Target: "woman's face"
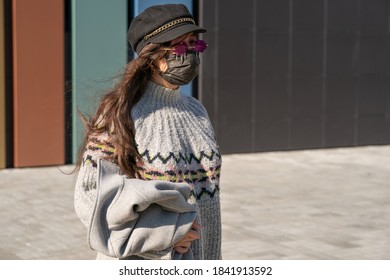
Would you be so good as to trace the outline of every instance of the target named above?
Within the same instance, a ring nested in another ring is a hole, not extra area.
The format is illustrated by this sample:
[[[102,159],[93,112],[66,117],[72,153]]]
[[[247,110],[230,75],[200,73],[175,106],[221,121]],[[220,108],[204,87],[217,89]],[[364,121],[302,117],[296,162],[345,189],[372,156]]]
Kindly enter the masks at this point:
[[[197,39],[197,36],[193,33],[189,33],[175,39],[170,42],[170,47],[174,47],[180,44],[184,43],[188,46],[193,46],[195,43]],[[162,59],[159,64],[160,71],[163,72],[167,69],[166,59]],[[174,50],[170,50],[169,53],[172,54]]]
[[[189,33],[175,39],[170,42],[170,44],[168,52],[169,54],[173,54],[173,48],[178,45],[183,43],[187,45],[188,47],[193,46],[194,46],[196,41],[197,41],[197,36],[193,33]],[[157,83],[164,86],[168,88],[175,89],[179,87],[177,85],[173,85],[161,78],[160,74],[158,72],[154,72],[153,76],[153,80]],[[164,58],[160,60],[159,60],[157,65],[160,71],[161,72],[165,72],[168,68],[167,62],[165,58]]]

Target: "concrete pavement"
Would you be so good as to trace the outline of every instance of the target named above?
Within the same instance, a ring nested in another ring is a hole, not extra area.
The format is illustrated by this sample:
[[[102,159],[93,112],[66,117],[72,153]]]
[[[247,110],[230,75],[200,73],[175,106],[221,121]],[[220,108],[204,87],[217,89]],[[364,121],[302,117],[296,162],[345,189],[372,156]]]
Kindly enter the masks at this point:
[[[223,259],[297,259],[301,260],[314,259],[361,259],[365,260],[390,259],[390,145],[349,148],[224,155],[221,182],[222,223],[223,227]],[[0,170],[0,259],[94,259],[95,253],[88,248],[86,241],[86,233],[73,210],[73,184],[74,176],[64,175],[61,171],[69,171],[73,166],[13,169]]]

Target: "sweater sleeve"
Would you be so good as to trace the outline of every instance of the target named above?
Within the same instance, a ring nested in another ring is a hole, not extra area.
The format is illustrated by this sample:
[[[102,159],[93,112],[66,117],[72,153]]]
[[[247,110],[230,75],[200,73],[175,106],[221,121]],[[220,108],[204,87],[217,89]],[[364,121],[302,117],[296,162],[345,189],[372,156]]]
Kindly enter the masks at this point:
[[[96,200],[96,186],[97,166],[97,162],[99,159],[109,157],[115,154],[115,148],[111,145],[107,134],[103,134],[95,137],[91,137],[89,142],[87,144],[86,149],[83,155],[82,162],[78,173],[74,191],[74,206],[76,214],[87,229],[88,229],[92,211],[93,211],[93,207]]]

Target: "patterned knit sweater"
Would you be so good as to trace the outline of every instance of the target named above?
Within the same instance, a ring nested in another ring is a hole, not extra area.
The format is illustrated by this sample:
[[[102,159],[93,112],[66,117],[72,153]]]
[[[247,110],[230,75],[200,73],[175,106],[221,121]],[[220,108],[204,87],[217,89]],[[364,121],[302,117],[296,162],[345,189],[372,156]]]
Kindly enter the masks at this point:
[[[221,166],[221,156],[218,149],[212,127],[206,111],[199,101],[193,98],[182,95],[179,90],[171,90],[149,81],[144,95],[134,107],[131,113],[135,126],[135,138],[138,150],[144,161],[139,166],[143,180],[164,180],[174,182],[186,182],[191,186],[193,194],[190,200],[197,203],[200,209],[199,218],[202,225],[201,239],[193,242],[192,247],[195,259],[221,259],[221,223],[219,189],[219,181]],[[91,137],[83,157],[83,163],[79,172],[75,188],[75,211],[87,228],[96,196],[96,163],[97,159],[115,154],[115,148],[110,142],[108,134]]]

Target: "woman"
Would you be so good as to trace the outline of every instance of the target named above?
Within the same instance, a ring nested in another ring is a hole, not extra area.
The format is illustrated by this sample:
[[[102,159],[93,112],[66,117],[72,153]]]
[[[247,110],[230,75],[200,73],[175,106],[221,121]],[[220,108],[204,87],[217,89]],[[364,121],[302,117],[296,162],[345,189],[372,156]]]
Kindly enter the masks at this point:
[[[196,26],[192,16],[184,5],[176,4],[151,6],[134,19],[129,28],[128,39],[137,57],[128,64],[126,70],[117,86],[104,96],[94,116],[88,121],[84,118],[86,134],[78,162],[79,171],[75,189],[75,211],[88,229],[88,237],[91,247],[99,252],[97,258],[156,259],[221,259],[221,229],[219,187],[221,160],[212,127],[204,107],[196,99],[180,94],[180,86],[189,83],[197,74],[199,62],[199,53],[204,51],[207,46],[203,41],[197,39],[197,34],[206,30]],[[149,194],[151,198],[145,199]]]

